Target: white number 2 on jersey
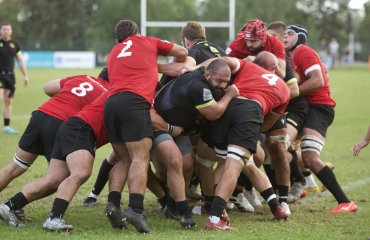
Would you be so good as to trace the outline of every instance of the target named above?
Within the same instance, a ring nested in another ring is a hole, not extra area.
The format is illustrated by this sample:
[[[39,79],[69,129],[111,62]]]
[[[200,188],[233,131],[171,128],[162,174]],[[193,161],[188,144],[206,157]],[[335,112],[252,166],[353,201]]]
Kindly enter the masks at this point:
[[[93,90],[93,86],[89,83],[88,82],[84,82],[80,84],[79,87],[75,87],[70,91],[74,94],[80,97],[82,97],[86,95],[88,91],[92,91]]]
[[[279,77],[274,74],[263,74],[262,77],[266,79],[271,86],[277,85],[276,84],[277,80],[278,82]]]
[[[118,58],[131,56],[132,54],[132,52],[127,52],[127,51],[132,45],[133,44],[131,40],[129,40],[126,42],[121,43],[127,45],[122,49],[120,53],[117,57]]]

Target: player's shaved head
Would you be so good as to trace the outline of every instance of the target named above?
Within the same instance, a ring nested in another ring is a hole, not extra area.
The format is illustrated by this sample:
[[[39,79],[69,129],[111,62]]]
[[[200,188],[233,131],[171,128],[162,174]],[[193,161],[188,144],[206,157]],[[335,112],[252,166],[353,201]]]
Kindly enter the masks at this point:
[[[207,70],[212,73],[218,72],[220,73],[227,74],[231,74],[231,71],[229,66],[226,61],[220,58],[221,59],[216,59],[211,62],[207,67],[206,70]]]
[[[139,33],[139,31],[138,27],[136,23],[130,20],[120,20],[116,25],[115,29],[115,33],[116,37],[118,43],[120,43],[125,39],[128,37]]]
[[[258,54],[253,62],[254,63],[270,71],[275,71],[277,67],[278,63],[278,61],[275,55],[270,52],[266,51],[263,51]]]

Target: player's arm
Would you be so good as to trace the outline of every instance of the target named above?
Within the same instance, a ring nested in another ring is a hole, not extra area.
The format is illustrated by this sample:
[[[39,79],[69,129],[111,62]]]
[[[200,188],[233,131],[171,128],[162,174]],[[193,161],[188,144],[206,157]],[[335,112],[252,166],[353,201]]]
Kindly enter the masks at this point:
[[[281,116],[283,114],[278,114],[272,111],[271,110],[264,118],[264,120],[260,130],[262,133],[268,131],[276,122]]]
[[[24,86],[27,86],[29,82],[29,79],[27,71],[21,55],[21,53],[19,50],[18,53],[17,52],[16,57],[19,67],[20,70],[24,80]]]
[[[162,64],[158,64],[158,72],[172,77],[176,77],[182,74],[184,69],[188,69],[192,68],[196,66],[196,64],[195,60],[191,57],[188,56],[185,62],[173,62]]]
[[[307,73],[305,73],[307,78],[307,80],[301,84],[299,85],[299,89],[300,95],[304,96],[310,94],[318,89],[322,88],[324,85],[324,81],[321,70],[320,65],[317,64],[312,66],[308,69],[313,69]]]
[[[175,43],[171,50],[168,54],[168,56],[173,56],[174,58],[174,62],[185,62],[187,59],[188,53],[187,49]]]
[[[55,95],[59,92],[61,88],[61,84],[60,83],[61,79],[57,79],[49,82],[44,85],[43,89],[46,94],[51,97]]]
[[[298,96],[299,96],[299,89],[298,82],[296,78],[291,78],[293,79],[288,80],[286,83],[289,89],[290,95],[290,99],[294,98]]]
[[[225,90],[225,95],[218,101],[217,102],[213,99],[209,102],[202,105],[200,105],[196,106],[196,107],[200,113],[202,115],[209,120],[215,120],[222,116],[230,102],[232,98],[239,96],[239,91],[235,85],[234,85],[227,87]]]
[[[286,63],[285,59],[282,59],[278,58],[278,65],[276,71],[276,75],[280,77],[282,79],[284,79],[286,74]]]
[[[183,128],[178,126],[174,126],[168,123],[153,109],[150,110],[151,119],[153,126],[154,129],[159,130],[166,131],[168,132],[174,137],[178,136],[183,132]]]

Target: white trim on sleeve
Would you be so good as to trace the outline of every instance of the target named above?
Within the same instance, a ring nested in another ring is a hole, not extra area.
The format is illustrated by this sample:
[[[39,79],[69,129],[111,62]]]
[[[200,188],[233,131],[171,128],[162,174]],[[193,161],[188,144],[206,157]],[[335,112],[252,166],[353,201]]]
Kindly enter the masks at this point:
[[[315,64],[305,70],[304,75],[305,73],[305,77],[306,76],[311,72],[315,70],[320,70],[321,72],[321,68],[319,64]]]

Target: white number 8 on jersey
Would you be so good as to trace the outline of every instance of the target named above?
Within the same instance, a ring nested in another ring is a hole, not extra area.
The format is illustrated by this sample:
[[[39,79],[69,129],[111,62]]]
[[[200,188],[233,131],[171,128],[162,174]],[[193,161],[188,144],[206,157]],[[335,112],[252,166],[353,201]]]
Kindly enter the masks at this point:
[[[88,91],[92,91],[93,90],[93,86],[89,83],[88,82],[84,82],[80,84],[79,87],[75,87],[70,91],[74,94],[80,97],[82,97],[86,95]]]

